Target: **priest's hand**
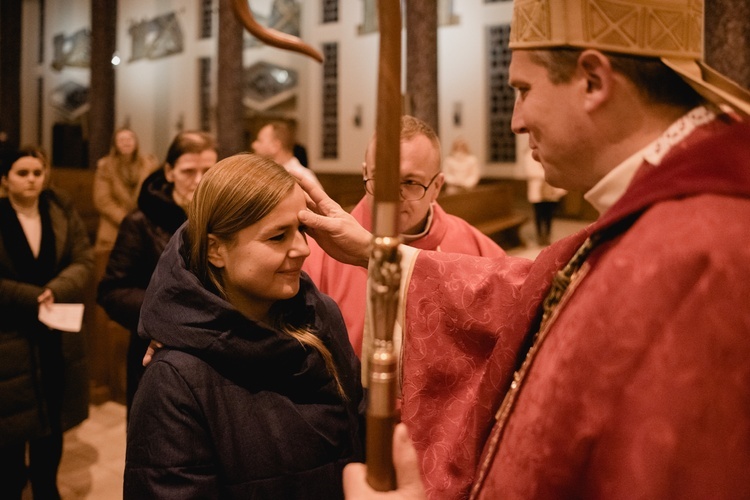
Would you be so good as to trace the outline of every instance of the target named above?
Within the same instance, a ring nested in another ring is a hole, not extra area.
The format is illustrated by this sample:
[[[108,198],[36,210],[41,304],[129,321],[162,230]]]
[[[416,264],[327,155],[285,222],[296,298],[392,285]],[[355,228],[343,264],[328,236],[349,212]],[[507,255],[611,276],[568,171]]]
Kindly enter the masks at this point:
[[[395,427],[393,439],[393,459],[396,475],[397,489],[389,492],[377,492],[370,487],[366,480],[367,466],[360,463],[350,463],[344,468],[343,479],[344,492],[346,500],[421,500],[427,498],[421,480],[416,451],[410,439],[405,425],[401,423]]]
[[[305,226],[308,234],[316,240],[323,250],[334,258],[344,263],[367,267],[369,259],[372,240],[372,235],[358,223],[356,219],[328,196],[323,189],[306,179],[299,178],[299,183],[306,192],[308,210],[300,211],[298,217],[301,224]]]

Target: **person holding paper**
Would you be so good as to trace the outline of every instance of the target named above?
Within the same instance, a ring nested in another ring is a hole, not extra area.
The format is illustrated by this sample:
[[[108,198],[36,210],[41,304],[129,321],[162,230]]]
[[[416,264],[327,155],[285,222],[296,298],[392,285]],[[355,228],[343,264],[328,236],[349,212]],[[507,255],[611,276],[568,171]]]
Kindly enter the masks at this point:
[[[79,332],[66,332],[52,329],[39,320],[40,312],[54,312],[54,304],[78,304],[83,303],[85,288],[89,285],[94,264],[93,253],[84,223],[68,199],[53,189],[45,189],[49,170],[45,155],[37,148],[25,148],[3,159],[0,165],[0,181],[8,196],[0,199],[0,337],[0,498],[20,499],[26,484],[30,480],[34,498],[60,498],[56,483],[57,473],[62,454],[63,432],[85,420],[88,415],[88,381],[85,359],[85,336]]]

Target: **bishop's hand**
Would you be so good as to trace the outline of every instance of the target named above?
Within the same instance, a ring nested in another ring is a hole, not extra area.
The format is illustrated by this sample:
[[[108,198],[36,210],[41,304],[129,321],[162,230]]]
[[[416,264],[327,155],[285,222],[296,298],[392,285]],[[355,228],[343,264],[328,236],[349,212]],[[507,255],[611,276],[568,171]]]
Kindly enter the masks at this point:
[[[344,263],[367,267],[369,259],[372,240],[372,234],[361,226],[353,216],[347,212],[327,195],[324,190],[305,179],[298,179],[300,184],[307,194],[307,202],[308,210],[300,211],[298,215],[301,224],[306,226],[308,234],[313,237],[323,250],[334,258]]]

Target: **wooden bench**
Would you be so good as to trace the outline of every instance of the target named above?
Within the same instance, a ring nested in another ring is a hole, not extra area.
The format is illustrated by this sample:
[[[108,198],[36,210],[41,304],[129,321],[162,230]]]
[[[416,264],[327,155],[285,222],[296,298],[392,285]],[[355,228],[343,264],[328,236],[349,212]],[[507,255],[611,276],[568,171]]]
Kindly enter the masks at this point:
[[[504,248],[512,248],[523,244],[519,233],[520,227],[529,220],[527,215],[516,212],[514,208],[514,192],[512,187],[509,183],[501,181],[493,181],[481,184],[469,189],[446,187],[441,193],[437,200],[445,211],[462,218],[491,238]]]
[[[514,190],[511,182],[494,180],[484,182],[471,189],[445,187],[437,200],[446,212],[462,218],[491,238],[504,248],[512,248],[522,244],[519,232],[521,226],[528,220],[527,216],[514,210]],[[342,174],[322,173],[317,175],[329,196],[347,210],[351,210],[364,194],[361,174]]]
[[[94,170],[83,168],[61,167],[53,167],[51,174],[52,184],[66,194],[71,198],[74,206],[86,225],[92,244],[95,240],[99,221],[99,214],[94,205],[93,200],[93,186]]]
[[[347,211],[351,211],[365,194],[362,174],[319,173],[317,175],[327,194]]]

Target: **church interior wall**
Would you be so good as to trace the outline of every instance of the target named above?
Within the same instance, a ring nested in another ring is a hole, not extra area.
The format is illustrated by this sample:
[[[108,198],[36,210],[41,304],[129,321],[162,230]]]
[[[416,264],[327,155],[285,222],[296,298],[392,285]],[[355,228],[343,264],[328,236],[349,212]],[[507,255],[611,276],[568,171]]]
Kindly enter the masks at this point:
[[[211,111],[216,105],[216,49],[218,25],[217,2],[213,6],[213,36],[207,39],[199,38],[200,2],[185,0],[129,0],[119,2],[117,26],[117,53],[122,61],[116,68],[116,126],[129,125],[138,133],[143,150],[152,152],[162,158],[174,133],[183,128],[201,127],[199,103],[199,59],[211,57]],[[321,6],[318,0],[298,2],[301,11],[300,28],[303,39],[318,49],[325,43],[337,42],[339,47],[338,70],[338,158],[324,160],[321,153],[322,71],[318,63],[301,55],[269,47],[248,47],[243,50],[243,64],[245,68],[262,61],[295,70],[300,78],[289,107],[277,106],[276,110],[298,122],[298,140],[306,146],[314,169],[329,173],[359,173],[364,149],[375,127],[379,36],[376,32],[359,34],[368,0],[339,2],[339,22],[321,24]],[[473,152],[481,159],[486,158],[487,115],[486,30],[488,26],[510,22],[511,2],[486,2],[482,0],[454,0],[447,3],[457,24],[442,25],[438,31],[438,49],[439,129],[445,155],[454,138],[460,135],[468,138]],[[52,149],[52,129],[55,123],[71,117],[61,117],[50,101],[50,92],[67,82],[88,86],[89,68],[66,65],[58,71],[52,67],[54,52],[53,38],[60,34],[68,36],[90,27],[90,0],[45,0],[45,60],[38,63],[38,0],[25,0],[24,8],[24,41],[23,69],[22,141],[34,143],[40,134],[44,148]],[[170,14],[174,15],[182,35],[181,51],[158,58],[133,58],[134,43],[131,31],[137,24]],[[484,174],[489,177],[516,177],[516,165],[486,163]],[[252,0],[252,7],[268,14],[274,0]],[[248,109],[248,114],[264,115],[274,109],[262,103],[257,109]],[[36,79],[42,77],[44,84],[43,101],[37,102]],[[42,106],[41,135],[36,124],[37,106]],[[460,124],[454,121],[456,110],[460,110]]]

